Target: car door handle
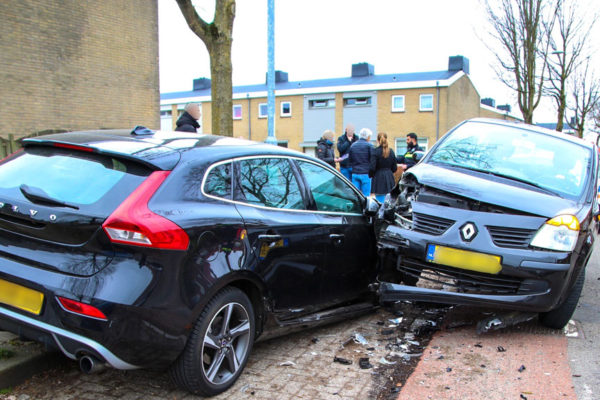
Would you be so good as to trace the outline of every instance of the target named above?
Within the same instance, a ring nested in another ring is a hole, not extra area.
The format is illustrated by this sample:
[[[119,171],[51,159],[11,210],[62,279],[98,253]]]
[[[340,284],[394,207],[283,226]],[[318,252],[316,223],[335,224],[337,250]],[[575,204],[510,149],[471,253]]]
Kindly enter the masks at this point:
[[[258,237],[259,240],[266,242],[274,242],[279,240],[282,239],[282,236],[278,234],[260,234]]]
[[[341,240],[343,239],[345,235],[343,234],[331,234],[329,235],[330,239],[335,240]]]

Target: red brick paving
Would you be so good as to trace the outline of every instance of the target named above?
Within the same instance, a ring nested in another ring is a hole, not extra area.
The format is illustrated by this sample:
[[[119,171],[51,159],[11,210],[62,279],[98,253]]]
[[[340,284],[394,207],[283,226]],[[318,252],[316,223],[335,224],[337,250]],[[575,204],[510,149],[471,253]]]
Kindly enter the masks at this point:
[[[470,399],[503,400],[507,399],[552,400],[576,399],[567,354],[567,338],[563,335],[508,331],[479,335],[475,331],[475,327],[439,332],[434,336],[417,367],[400,392],[398,400],[437,399]],[[499,352],[497,346],[501,346],[507,351]],[[522,364],[526,369],[519,373]]]

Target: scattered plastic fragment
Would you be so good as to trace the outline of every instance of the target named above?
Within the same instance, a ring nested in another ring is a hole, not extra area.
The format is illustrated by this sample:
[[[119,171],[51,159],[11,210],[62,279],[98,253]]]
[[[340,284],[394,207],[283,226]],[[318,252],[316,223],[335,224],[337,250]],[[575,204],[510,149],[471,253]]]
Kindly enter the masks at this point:
[[[376,324],[382,326],[385,324],[383,321],[377,321]]]
[[[352,363],[352,361],[347,359],[335,356],[333,361],[344,365],[351,365]]]
[[[394,361],[389,361],[383,357],[378,361],[382,364],[387,365],[393,365],[397,363]]]
[[[572,377],[577,377],[577,378],[582,376],[578,374],[573,374]]]
[[[527,397],[522,394],[520,394],[520,398],[523,400],[528,400]]]
[[[399,387],[395,387],[390,389],[391,393],[396,393],[400,392],[400,388]]]
[[[481,343],[479,342],[475,344],[474,347],[482,348],[483,347]]]
[[[359,365],[361,369],[369,369],[373,367],[373,365],[369,362],[369,358],[360,358],[359,361]]]
[[[441,355],[436,359],[441,360],[445,359],[444,358],[444,357],[445,356]]]
[[[565,336],[570,337],[577,337],[580,335],[579,334],[576,323],[572,320],[570,320],[566,326],[563,329]]]
[[[369,347],[365,349],[369,351],[374,351],[375,349],[375,347]]]
[[[364,336],[359,333],[354,333],[352,337],[352,338],[354,341],[355,342],[364,345],[368,345],[368,341],[364,338]]]
[[[497,349],[498,352],[506,352],[506,349],[502,346],[498,346]]]
[[[315,337],[311,339],[311,342],[315,344],[319,342],[320,339],[316,337]]]
[[[403,319],[403,317],[399,317],[394,319],[389,319],[389,322],[393,324],[398,325],[402,323]]]
[[[477,333],[480,334],[513,326],[525,322],[529,321],[537,317],[538,313],[531,313],[514,311],[512,312],[501,314],[483,319],[477,323]]]
[[[297,364],[292,361],[288,361],[290,360],[286,361],[285,361],[279,364],[281,366],[294,366]]]
[[[518,372],[522,373],[520,372],[522,372],[527,368],[523,365],[521,365],[518,370]]]
[[[420,344],[420,342],[412,340],[407,340],[406,342],[409,344],[416,346],[419,346]]]
[[[451,372],[452,370],[452,368],[451,367],[447,367],[446,370],[446,372]]]

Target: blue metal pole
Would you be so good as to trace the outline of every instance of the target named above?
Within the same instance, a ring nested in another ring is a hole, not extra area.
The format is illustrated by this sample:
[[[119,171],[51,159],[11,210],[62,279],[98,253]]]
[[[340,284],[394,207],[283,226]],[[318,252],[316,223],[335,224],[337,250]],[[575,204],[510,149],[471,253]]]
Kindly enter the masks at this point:
[[[267,34],[268,38],[268,61],[267,84],[268,96],[267,100],[268,122],[268,136],[266,140],[266,143],[277,145],[277,141],[275,135],[275,79],[274,56],[274,0],[267,0],[268,6],[268,30]]]

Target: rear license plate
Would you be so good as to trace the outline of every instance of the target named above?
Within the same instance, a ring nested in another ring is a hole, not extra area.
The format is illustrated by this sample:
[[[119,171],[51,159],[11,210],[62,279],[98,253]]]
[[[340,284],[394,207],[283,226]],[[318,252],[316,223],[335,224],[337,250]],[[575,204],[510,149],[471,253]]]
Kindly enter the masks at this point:
[[[498,274],[501,270],[501,257],[475,252],[451,248],[443,246],[429,244],[427,250],[426,261],[430,262],[467,270],[492,274]]]
[[[0,279],[0,302],[34,314],[39,315],[41,311],[44,297],[43,293]]]

